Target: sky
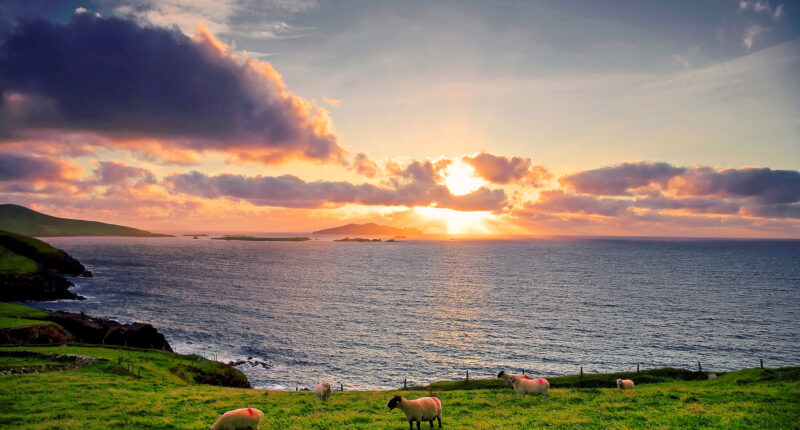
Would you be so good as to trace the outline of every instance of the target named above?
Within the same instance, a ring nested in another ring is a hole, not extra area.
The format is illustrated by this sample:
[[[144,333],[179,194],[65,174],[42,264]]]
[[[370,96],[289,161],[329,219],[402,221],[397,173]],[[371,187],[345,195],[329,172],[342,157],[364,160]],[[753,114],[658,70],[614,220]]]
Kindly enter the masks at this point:
[[[420,228],[428,234],[561,235],[800,238],[800,2],[755,0],[646,2],[573,0],[545,2],[524,1],[110,0],[80,1],[11,0],[0,3],[0,202],[20,204],[55,216],[97,220],[163,232],[306,232],[353,222]]]

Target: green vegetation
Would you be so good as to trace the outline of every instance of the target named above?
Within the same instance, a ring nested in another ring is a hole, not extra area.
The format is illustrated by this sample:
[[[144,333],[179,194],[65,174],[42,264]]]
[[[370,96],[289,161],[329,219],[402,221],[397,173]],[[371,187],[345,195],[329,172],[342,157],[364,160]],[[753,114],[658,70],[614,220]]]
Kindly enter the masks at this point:
[[[22,305],[0,302],[0,317],[19,318],[25,318],[34,319],[45,318],[51,313],[44,310],[37,309]]]
[[[26,306],[0,302],[0,330],[4,329],[26,327],[41,325],[48,325],[53,322],[39,320],[38,318],[43,318],[50,314],[49,312],[31,308]]]
[[[552,388],[549,399],[529,398],[522,400],[509,389],[479,389],[464,391],[436,391],[336,392],[328,404],[320,404],[311,392],[282,392],[229,388],[196,384],[172,369],[191,366],[212,367],[216,364],[195,356],[184,356],[160,351],[86,346],[0,348],[0,369],[45,364],[50,354],[75,354],[107,359],[81,368],[1,376],[0,391],[0,421],[8,428],[31,429],[67,428],[97,429],[118,428],[162,429],[206,429],[222,412],[241,407],[255,407],[266,413],[261,428],[334,429],[345,427],[408,429],[401,412],[388,410],[387,401],[397,393],[412,399],[431,394],[441,398],[444,409],[443,424],[445,428],[531,428],[547,426],[562,428],[644,428],[792,428],[800,419],[800,368],[751,369],[725,374],[714,380],[677,381],[638,385],[634,391],[624,393],[608,388]],[[23,350],[41,353],[25,358],[7,352]]]
[[[709,372],[694,372],[686,369],[666,368],[644,370],[637,372],[624,372],[601,374],[572,375],[556,377],[546,377],[552,388],[611,388],[616,386],[616,379],[632,379],[638,384],[647,384],[661,382],[703,380],[707,379]],[[500,389],[506,387],[505,382],[499,379],[478,379],[451,381],[439,381],[425,386],[407,388],[412,391],[442,391],[488,389]]]
[[[225,240],[248,241],[307,241],[311,239],[307,237],[266,237],[244,236],[224,236],[222,237],[214,237],[210,239],[217,240]]]
[[[0,274],[27,274],[35,272],[37,270],[37,266],[36,262],[28,258],[10,251],[4,247],[0,246]]]
[[[33,236],[131,236],[149,237],[169,236],[123,226],[92,221],[78,220],[54,217],[40,213],[22,206],[11,204],[1,204],[0,209],[0,229],[24,235]]]

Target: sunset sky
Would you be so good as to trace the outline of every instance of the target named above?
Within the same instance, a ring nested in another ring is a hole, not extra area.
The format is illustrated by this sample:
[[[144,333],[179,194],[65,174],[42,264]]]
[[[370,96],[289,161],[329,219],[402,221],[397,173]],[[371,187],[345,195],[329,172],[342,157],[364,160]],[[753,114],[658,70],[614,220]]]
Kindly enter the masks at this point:
[[[238,0],[14,1],[0,3],[0,202],[21,204],[52,215],[110,222],[161,232],[305,232],[352,222],[418,227],[427,233],[458,234],[800,237],[800,2],[787,0],[633,2],[561,1],[543,2]]]

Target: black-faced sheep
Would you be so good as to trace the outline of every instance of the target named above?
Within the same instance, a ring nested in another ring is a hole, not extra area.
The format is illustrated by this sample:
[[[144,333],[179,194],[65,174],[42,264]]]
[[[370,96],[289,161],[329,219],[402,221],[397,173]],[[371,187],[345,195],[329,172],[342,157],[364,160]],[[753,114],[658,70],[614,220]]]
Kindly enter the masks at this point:
[[[440,400],[434,397],[425,397],[414,400],[407,400],[401,396],[394,396],[388,403],[389,409],[399,408],[403,411],[409,423],[410,430],[413,430],[413,422],[416,421],[418,430],[422,421],[429,421],[431,429],[434,427],[433,420],[437,419],[440,429],[442,426],[441,422],[442,410],[442,406]]]

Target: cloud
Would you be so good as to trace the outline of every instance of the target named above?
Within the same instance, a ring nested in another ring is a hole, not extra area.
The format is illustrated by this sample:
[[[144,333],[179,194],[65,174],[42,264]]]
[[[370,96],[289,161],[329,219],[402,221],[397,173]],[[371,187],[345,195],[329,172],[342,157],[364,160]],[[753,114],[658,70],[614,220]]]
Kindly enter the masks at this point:
[[[373,178],[379,174],[380,170],[379,166],[375,162],[370,159],[366,153],[361,152],[361,153],[356,154],[352,163],[350,169],[364,176],[369,178]]]
[[[654,163],[648,162],[627,162],[619,165],[584,171],[559,178],[559,183],[580,193],[611,195],[622,195],[629,194],[632,189],[646,187],[652,185],[657,185],[663,188],[670,179],[686,171],[686,168],[675,167],[667,163],[659,162]]]
[[[782,3],[775,9],[773,16],[773,19],[780,19],[783,15],[784,8]]]
[[[98,167],[94,170],[95,178],[94,184],[106,186],[111,185],[125,185],[133,181],[143,184],[154,184],[157,182],[153,173],[149,170],[128,165],[120,162],[112,161],[102,161],[98,163]]]
[[[743,39],[743,43],[748,49],[752,49],[755,39],[759,37],[763,33],[764,28],[757,24],[749,27],[746,31]]]
[[[72,181],[82,171],[79,167],[67,162],[44,156],[36,156],[14,153],[0,153],[0,182],[22,181],[26,182],[37,181],[64,182]]]
[[[548,170],[542,166],[532,164],[531,158],[498,156],[483,152],[472,157],[468,156],[462,157],[462,161],[472,166],[480,177],[494,184],[508,184],[517,183],[536,187],[541,186],[542,182],[553,178]]]
[[[323,96],[323,101],[329,104],[334,107],[338,107],[340,105],[341,101],[342,100],[332,98],[324,97]]]
[[[320,162],[339,162],[347,152],[338,144],[328,112],[288,91],[280,76],[269,63],[247,58],[242,61],[228,52],[228,48],[201,26],[193,39],[175,30],[140,26],[132,21],[114,18],[99,18],[86,13],[73,15],[68,25],[39,20],[24,23],[2,43],[0,50],[0,91],[3,95],[0,108],[0,140],[18,141],[45,131],[65,133],[93,133],[105,139],[105,145],[122,148],[156,157],[171,153],[181,160],[191,160],[191,155],[209,151],[228,153],[234,160],[276,164],[292,159],[305,159]]]
[[[524,208],[530,211],[538,213],[576,213],[593,215],[612,216],[620,216],[626,213],[633,202],[629,200],[610,198],[599,198],[592,196],[568,194],[561,190],[549,190],[541,192],[538,200],[532,203],[530,202],[524,204]]]
[[[324,181],[307,182],[293,175],[285,175],[276,177],[223,174],[211,176],[198,172],[170,175],[165,180],[165,186],[174,193],[198,196],[209,199],[225,198],[244,200],[256,205],[301,208],[312,208],[335,207],[347,204],[394,206],[434,206],[466,211],[499,211],[506,205],[505,191],[482,188],[466,195],[454,196],[446,187],[436,183],[436,175],[433,164],[429,162],[414,162],[405,168],[395,180],[393,187],[381,187],[370,184],[352,184],[348,182]]]
[[[703,196],[736,197],[748,198],[762,204],[789,203],[800,201],[800,171],[792,170],[774,170],[767,168],[750,168],[717,170],[707,167],[696,167],[687,170],[684,174],[675,177],[669,184],[669,191],[679,196]]]
[[[795,204],[785,204],[763,205],[745,207],[744,212],[746,215],[754,217],[775,218],[789,218],[800,219],[800,204],[793,203]]]

